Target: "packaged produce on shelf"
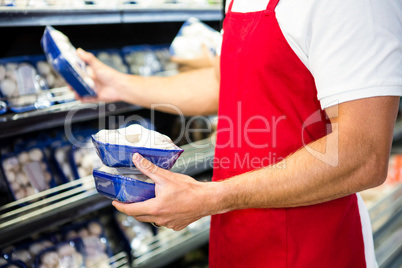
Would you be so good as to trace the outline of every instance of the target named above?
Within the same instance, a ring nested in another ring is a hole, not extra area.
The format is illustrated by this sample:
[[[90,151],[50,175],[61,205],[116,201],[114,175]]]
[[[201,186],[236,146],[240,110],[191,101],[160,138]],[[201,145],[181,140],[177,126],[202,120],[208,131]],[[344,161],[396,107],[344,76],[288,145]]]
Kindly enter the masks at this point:
[[[27,266],[24,262],[20,261],[11,261],[3,265],[0,265],[0,268],[27,268]]]
[[[1,266],[7,264],[7,260],[1,257],[0,258],[0,267],[3,267]]]
[[[0,91],[1,95],[8,103],[8,105],[13,112],[23,112],[48,107],[53,105],[52,94],[46,90],[46,86],[44,81],[38,74],[34,66],[29,61],[29,57],[17,57],[0,60]]]
[[[65,81],[54,69],[49,63],[43,60],[39,60],[41,61],[36,62],[36,67],[38,71],[38,72],[46,81],[47,86],[50,88],[56,88],[63,87],[67,85]]]
[[[178,65],[175,63],[171,61],[171,55],[169,50],[169,46],[161,45],[159,46],[153,46],[155,53],[162,66],[163,71],[177,71],[178,69]]]
[[[114,218],[119,228],[122,233],[126,243],[129,248],[131,248],[133,256],[137,257],[146,253],[151,249],[149,246],[151,241],[153,240],[154,235],[151,227],[149,224],[137,221],[136,219],[131,216],[118,212],[114,213]]]
[[[218,0],[138,0],[132,1],[102,0],[94,0],[90,1],[78,0],[37,0],[33,1],[25,0],[0,0],[0,6],[14,7],[23,8],[38,8],[55,7],[74,8],[78,8],[83,7],[87,5],[93,5],[102,8],[116,8],[120,6],[120,4],[129,5],[140,5],[146,7],[159,7],[163,4],[179,4],[191,7],[196,6],[205,6],[213,4],[219,4],[222,2]]]
[[[56,186],[56,184],[54,180],[44,153],[42,149],[38,147],[35,147],[28,150],[3,156],[1,160],[1,166],[11,192],[15,200],[18,200],[50,188]]]
[[[164,71],[169,71],[177,69],[177,65],[170,61],[170,55],[168,55],[168,46],[161,45],[153,46],[143,45],[138,46],[128,46],[122,48],[122,52],[124,56],[124,59],[128,65],[130,73],[143,76],[149,76],[156,75]]]
[[[75,178],[77,179],[92,175],[92,171],[96,168],[99,168],[102,164],[101,160],[98,158],[97,153],[94,146],[89,137],[83,147],[78,147],[74,145],[73,146],[70,153],[70,161],[73,173]]]
[[[71,144],[67,144],[56,145],[58,146],[53,146],[51,156],[52,154],[52,159],[55,167],[60,177],[62,182],[65,183],[73,181],[75,179],[71,165],[69,156],[71,151]]]
[[[85,267],[110,267],[108,259],[112,255],[110,249],[108,245],[108,240],[105,235],[104,229],[99,221],[94,220],[91,221],[80,223],[69,226],[63,231],[65,240],[68,240],[77,238],[81,239],[83,247],[82,250],[85,254]]]
[[[94,53],[97,58],[102,62],[107,65],[119,71],[124,73],[128,73],[128,69],[126,65],[124,64],[122,56],[120,54],[120,50],[116,49],[111,49],[109,50],[105,50],[97,52]]]
[[[47,248],[39,253],[35,260],[35,267],[42,267],[57,268],[61,267],[78,268],[85,267],[85,261],[86,256],[84,246],[82,240],[78,238],[71,240],[62,242],[52,247]]]
[[[159,167],[166,169],[171,169],[183,150],[174,144],[168,136],[158,133],[157,131],[149,130],[138,124],[134,124],[127,127],[114,130],[102,130],[92,136],[92,140],[98,155],[104,164],[111,167],[134,167],[132,159],[134,153],[138,153]]]
[[[217,48],[221,45],[222,37],[220,33],[207,25],[201,22],[199,19],[192,17],[185,22],[170,46],[170,53],[175,56],[186,59],[193,59],[203,57],[203,45],[210,51],[211,55],[215,55]]]
[[[80,96],[96,96],[94,89],[94,82],[87,72],[86,65],[78,56],[75,48],[70,42],[67,36],[51,27],[47,26],[42,37],[41,44],[48,61],[54,68],[74,89]]]
[[[20,261],[22,262],[29,268],[35,267],[35,260],[38,255],[44,250],[50,247],[54,246],[54,239],[39,239],[41,240],[31,242],[16,246],[17,247],[13,248],[9,254],[10,259],[13,261]]]

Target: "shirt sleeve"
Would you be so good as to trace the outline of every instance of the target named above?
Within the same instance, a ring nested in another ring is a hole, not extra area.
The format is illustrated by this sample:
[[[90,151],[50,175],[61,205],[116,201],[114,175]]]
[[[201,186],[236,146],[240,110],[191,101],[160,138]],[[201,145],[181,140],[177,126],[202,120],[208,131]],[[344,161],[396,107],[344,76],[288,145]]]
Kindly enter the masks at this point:
[[[308,66],[315,79],[318,95],[322,108],[326,108],[335,104],[363,98],[379,96],[402,96],[402,5],[400,0],[363,0],[343,1],[321,0],[315,2],[314,12],[312,12],[308,42],[307,61]]]

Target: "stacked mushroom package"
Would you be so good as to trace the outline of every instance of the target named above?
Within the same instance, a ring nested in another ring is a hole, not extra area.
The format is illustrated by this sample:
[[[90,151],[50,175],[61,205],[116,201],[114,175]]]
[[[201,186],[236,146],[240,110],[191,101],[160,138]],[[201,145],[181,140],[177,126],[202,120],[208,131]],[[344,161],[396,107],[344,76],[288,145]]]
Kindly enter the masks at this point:
[[[174,144],[169,137],[155,131],[149,130],[139,125],[132,125],[125,128],[121,128],[116,130],[102,130],[92,136],[92,140],[95,146],[97,153],[104,165],[98,169],[94,169],[93,174],[97,190],[101,194],[111,199],[126,203],[140,202],[155,197],[155,185],[153,181],[136,169],[132,161],[133,154],[138,153],[157,166],[166,169],[171,169],[183,150]]]

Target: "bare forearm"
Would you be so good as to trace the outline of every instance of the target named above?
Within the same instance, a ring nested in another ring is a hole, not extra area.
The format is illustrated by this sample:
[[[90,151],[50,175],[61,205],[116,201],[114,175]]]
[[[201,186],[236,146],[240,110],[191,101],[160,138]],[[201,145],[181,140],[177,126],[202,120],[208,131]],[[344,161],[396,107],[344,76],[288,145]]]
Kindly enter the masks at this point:
[[[148,108],[154,108],[161,111],[172,113],[182,113],[185,115],[206,115],[216,113],[218,108],[219,86],[213,68],[206,68],[180,74],[172,77],[146,77],[130,76],[120,90],[122,100]]]
[[[254,208],[265,208],[294,207],[312,205],[332,200],[375,186],[372,182],[383,178],[383,168],[379,167],[379,173],[372,173],[372,167],[379,163],[376,155],[369,152],[363,157],[355,154],[362,152],[353,147],[345,147],[345,142],[341,141],[343,143],[340,147],[339,164],[334,167],[316,158],[305,149],[301,149],[278,164],[270,167],[246,173],[220,183],[219,190],[224,201],[220,203],[224,211],[237,209]],[[325,150],[325,142],[334,143],[335,135],[331,134],[325,138],[318,140],[309,146]],[[336,147],[329,150],[336,151]],[[364,162],[357,161],[359,160],[363,158]]]
[[[379,111],[373,108],[383,120],[376,123],[357,126],[347,120],[336,121],[332,133],[304,147],[276,165],[243,174],[225,181],[211,184],[217,193],[216,211],[211,213],[220,213],[236,209],[255,208],[265,208],[294,207],[312,205],[332,200],[376,186],[382,183],[386,176],[388,159],[392,138],[393,124],[397,109],[397,99],[389,103],[388,111]],[[361,115],[355,115],[364,118],[364,109]],[[372,129],[374,125],[377,130]]]

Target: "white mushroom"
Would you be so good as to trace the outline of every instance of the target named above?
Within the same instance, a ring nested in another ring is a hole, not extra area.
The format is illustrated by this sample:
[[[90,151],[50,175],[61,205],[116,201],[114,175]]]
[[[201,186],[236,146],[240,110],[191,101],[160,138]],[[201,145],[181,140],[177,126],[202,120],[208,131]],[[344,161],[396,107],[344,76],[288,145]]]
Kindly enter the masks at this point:
[[[15,193],[18,192],[20,189],[21,188],[19,184],[15,182],[13,182],[9,184],[10,188],[14,194]]]
[[[78,171],[79,178],[82,178],[88,176],[89,174],[87,170],[84,168],[80,167],[79,166]]]
[[[18,66],[18,64],[14,63],[7,63],[5,66],[6,70],[15,70]]]
[[[66,236],[66,239],[70,240],[69,239],[77,238],[78,236],[78,234],[73,230],[72,230],[68,232]]]
[[[99,60],[103,62],[108,60],[109,58],[109,54],[105,52],[100,52],[97,57]]]
[[[68,244],[66,244],[58,248],[58,253],[60,257],[70,256],[74,254],[76,252],[75,248]]]
[[[29,162],[29,156],[27,152],[21,152],[18,156],[18,160],[21,165],[25,164]]]
[[[83,155],[83,151],[81,150],[76,150],[74,153],[74,159],[77,164],[80,163],[81,163]]]
[[[92,169],[93,163],[93,159],[91,154],[86,154],[83,158],[81,164],[82,167],[86,169]]]
[[[44,162],[40,162],[40,167],[42,171],[48,171],[47,166]]]
[[[7,78],[15,82],[17,82],[17,71],[15,70],[6,70],[6,80]]]
[[[55,157],[58,162],[59,164],[60,162],[60,164],[64,162],[66,158],[66,152],[64,150],[60,149],[58,149],[55,153]]]
[[[85,228],[81,228],[83,229],[79,230],[78,235],[80,238],[84,238],[89,236],[89,233],[87,229]]]
[[[31,256],[28,250],[18,250],[12,253],[12,259],[16,260],[20,260],[26,263],[30,262],[31,258]]]
[[[19,185],[24,186],[30,184],[28,178],[26,174],[21,172],[16,175],[16,181]]]
[[[45,240],[41,242],[41,244],[44,248],[48,248],[54,245],[53,244],[53,243],[47,240]]]
[[[4,258],[0,258],[0,265],[8,264],[7,263],[7,262]]]
[[[83,265],[83,257],[80,253],[76,252],[74,255],[74,262],[76,267],[82,267]]]
[[[17,85],[16,82],[8,78],[7,78],[3,80],[2,80],[0,84],[1,92],[2,90],[3,95],[9,97],[13,97],[17,95],[18,95]]]
[[[69,164],[67,163],[63,163],[62,166],[62,170],[64,175],[67,176],[71,175],[71,169]]]
[[[52,251],[53,252],[48,252],[42,255],[41,259],[42,263],[48,266],[49,267],[54,267],[58,265],[59,261],[59,257],[57,253]]]
[[[100,224],[96,222],[91,222],[88,226],[89,231],[92,235],[99,236],[97,237],[101,236],[102,232],[102,228]]]
[[[112,54],[111,57],[112,62],[116,65],[118,65],[122,64],[122,58],[117,54]]]
[[[15,198],[18,200],[26,197],[25,192],[25,190],[21,189],[20,190],[14,193]]]
[[[9,182],[15,182],[16,180],[16,174],[11,170],[6,170],[5,173],[6,173],[6,177]]]
[[[25,190],[25,194],[26,196],[30,196],[36,194],[36,192],[34,188],[32,187],[26,187]]]
[[[29,248],[29,252],[34,256],[38,255],[41,251],[45,249],[45,247],[40,243],[36,243],[32,244]]]
[[[43,175],[46,183],[48,184],[48,182],[49,184],[52,178],[50,173],[46,171],[44,171]]]
[[[19,169],[19,165],[17,157],[16,157],[13,156],[8,158],[3,161],[3,167],[5,171],[18,171]]]
[[[54,75],[51,73],[50,73],[46,75],[46,81],[49,87],[52,88],[54,87],[55,81],[56,80]]]
[[[51,68],[49,64],[47,62],[43,61],[39,61],[37,64],[37,68],[39,73],[40,74],[44,76],[45,76],[50,73],[51,73]]]
[[[41,150],[37,148],[35,148],[29,151],[29,155],[32,161],[41,161],[43,159],[43,155]]]

